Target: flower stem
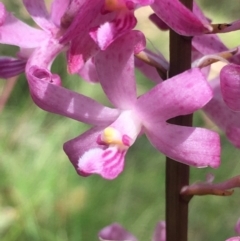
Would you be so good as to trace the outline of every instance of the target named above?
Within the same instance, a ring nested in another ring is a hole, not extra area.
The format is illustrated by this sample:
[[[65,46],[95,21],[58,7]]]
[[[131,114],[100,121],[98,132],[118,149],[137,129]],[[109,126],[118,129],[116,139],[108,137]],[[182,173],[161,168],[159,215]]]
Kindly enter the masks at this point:
[[[188,201],[182,198],[180,194],[182,187],[189,184],[189,167],[183,164],[177,162],[167,157],[166,160],[166,241],[187,241],[188,233]],[[190,68],[191,68],[191,38],[181,36],[171,30],[170,33],[170,66],[169,77],[176,75]],[[192,126],[192,115],[185,116],[181,116],[171,119],[169,122],[174,124],[188,126]],[[184,5],[191,9],[192,7],[192,0],[180,0]]]

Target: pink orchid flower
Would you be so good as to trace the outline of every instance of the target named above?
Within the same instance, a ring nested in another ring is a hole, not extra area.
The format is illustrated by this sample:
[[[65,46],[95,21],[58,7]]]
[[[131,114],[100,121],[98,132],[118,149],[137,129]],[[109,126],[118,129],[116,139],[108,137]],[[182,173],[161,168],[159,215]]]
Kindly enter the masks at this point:
[[[91,174],[98,174],[107,179],[112,179],[117,177],[123,169],[124,165],[124,158],[128,149],[135,141],[139,134],[145,133],[152,144],[160,151],[166,155],[176,160],[195,167],[203,167],[207,166],[216,167],[220,164],[219,154],[220,156],[219,136],[214,132],[200,128],[179,126],[167,123],[167,120],[176,116],[189,114],[204,106],[210,100],[212,96],[211,90],[199,69],[192,69],[170,79],[157,85],[148,92],[138,98],[136,94],[136,86],[134,74],[134,63],[133,50],[136,42],[132,41],[133,37],[133,33],[124,36],[115,41],[107,50],[96,56],[96,66],[100,82],[105,93],[118,112],[118,116],[111,124],[105,125],[99,124],[80,136],[64,144],[64,149],[69,158],[80,175],[87,176]],[[98,110],[95,115],[100,115]]]
[[[137,241],[137,238],[132,234],[123,228],[120,224],[116,223],[114,223],[104,228],[100,231],[98,235],[100,240],[103,241]],[[162,222],[158,222],[156,226],[153,234],[152,241],[165,241],[166,239],[166,227],[165,222],[161,221]]]
[[[61,39],[60,43],[67,44],[71,39],[71,44],[68,53],[68,69],[70,73],[78,73],[84,66],[84,64],[100,50],[105,50],[114,40],[131,30],[136,26],[137,21],[134,15],[134,10],[140,7],[152,4],[154,0],[84,0],[79,11],[71,25]]]

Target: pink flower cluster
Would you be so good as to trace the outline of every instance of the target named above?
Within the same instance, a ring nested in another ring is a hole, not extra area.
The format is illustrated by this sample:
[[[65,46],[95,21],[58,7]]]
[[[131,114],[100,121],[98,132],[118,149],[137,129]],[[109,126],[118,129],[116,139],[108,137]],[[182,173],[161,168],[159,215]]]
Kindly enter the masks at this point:
[[[234,146],[240,149],[240,61],[239,48],[229,49],[223,44],[215,33],[232,31],[240,29],[240,19],[229,24],[219,25],[217,30],[204,15],[195,2],[192,11],[188,9],[177,0],[53,0],[49,12],[43,0],[23,0],[23,4],[39,28],[32,27],[19,20],[0,3],[0,43],[18,46],[19,50],[15,57],[5,56],[0,57],[0,78],[7,78],[25,72],[29,87],[31,96],[36,105],[46,111],[60,115],[92,125],[90,129],[64,144],[63,149],[79,175],[86,176],[97,174],[106,179],[114,179],[123,171],[125,159],[128,149],[132,146],[139,136],[145,134],[152,145],[163,154],[177,161],[193,167],[209,167],[217,168],[220,164],[220,139],[218,134],[214,131],[199,127],[181,126],[169,123],[168,120],[177,116],[187,115],[201,109],[225,132],[227,137]],[[156,69],[136,57],[141,54],[153,60],[168,71],[169,65],[165,58],[159,53],[154,53],[146,48],[146,39],[142,32],[134,29],[138,21],[135,15],[135,10],[150,5],[154,12],[149,18],[161,29],[166,30],[170,28],[182,35],[192,36],[192,68],[163,82]],[[100,84],[103,90],[113,107],[107,107],[91,98],[61,86],[62,80],[60,76],[51,72],[51,66],[56,57],[62,52],[66,54],[67,64],[66,68],[70,74],[77,74],[87,81]],[[156,83],[154,87],[142,95],[138,97],[134,68],[139,68],[148,78]],[[208,82],[209,64],[215,61],[225,60],[224,55],[232,55],[227,64],[221,71],[219,75],[214,81]],[[116,224],[101,232],[99,237],[106,235],[101,239],[114,240],[108,237],[113,229],[125,234],[120,226]],[[129,236],[129,240],[136,240],[130,234],[120,240],[125,240]],[[165,240],[159,237],[152,240]],[[231,240],[239,240],[239,238],[232,238]]]

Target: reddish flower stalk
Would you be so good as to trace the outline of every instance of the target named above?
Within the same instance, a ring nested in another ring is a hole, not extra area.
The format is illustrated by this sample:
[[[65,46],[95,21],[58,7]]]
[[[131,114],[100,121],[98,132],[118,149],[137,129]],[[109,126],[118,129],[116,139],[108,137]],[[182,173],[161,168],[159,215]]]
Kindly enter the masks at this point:
[[[167,157],[166,160],[166,241],[187,241],[188,225],[188,202],[181,197],[180,192],[183,186],[188,185],[189,181],[189,167],[183,164],[176,162],[171,159]],[[187,69],[191,68],[191,39],[182,36],[178,34],[171,30],[170,33],[170,66],[169,77],[179,74]],[[175,124],[187,126],[192,126],[192,115],[185,116],[181,116],[170,120],[170,122]],[[193,4],[192,0],[179,0],[184,4],[191,10]]]

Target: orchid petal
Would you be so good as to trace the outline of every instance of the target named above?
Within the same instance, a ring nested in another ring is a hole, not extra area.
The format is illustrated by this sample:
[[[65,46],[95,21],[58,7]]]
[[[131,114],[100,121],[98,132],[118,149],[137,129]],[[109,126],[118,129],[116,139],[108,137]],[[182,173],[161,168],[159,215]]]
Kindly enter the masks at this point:
[[[238,65],[231,64],[223,67],[220,73],[220,82],[223,99],[228,107],[231,109],[235,111],[240,111],[240,66]]]
[[[40,27],[44,30],[50,33],[54,32],[52,31],[55,30],[56,30],[56,26],[50,21],[50,17],[45,4],[44,0],[23,0],[25,7],[35,22]]]
[[[103,1],[99,0],[86,0],[82,1],[78,1],[77,7],[78,11],[71,24],[68,28],[65,33],[60,40],[60,43],[67,43],[77,37],[78,35],[88,33],[89,27],[94,21],[95,23],[96,16],[98,16],[101,11],[103,7]]]
[[[57,42],[59,41],[51,38],[49,38],[42,42],[40,47],[36,48],[30,56],[27,63],[26,70],[26,74],[28,74],[28,71],[27,71],[30,67],[35,65],[41,67],[39,68],[43,68],[50,69],[52,63],[58,54],[63,50],[65,46],[62,45]]]
[[[210,25],[205,22],[200,21],[193,13],[178,0],[155,0],[155,1],[151,6],[154,11],[166,24],[170,26],[173,30],[182,35],[189,36],[201,35],[206,32],[210,32],[212,29]]]
[[[95,28],[94,29],[90,31],[90,35],[95,42],[97,43],[101,50],[106,50],[107,47],[116,39],[135,27],[137,22],[136,18],[134,17],[133,13],[119,14],[113,21],[104,23],[104,24],[99,27]]]
[[[206,129],[200,128],[181,126],[174,125],[166,123],[161,123],[159,124],[152,124],[148,126],[145,132],[149,140],[153,146],[165,155],[177,161],[191,166],[198,167],[205,167],[209,166],[215,168],[217,168],[220,164],[220,138],[218,134],[212,131]]]
[[[99,51],[99,48],[89,35],[83,35],[85,36],[80,36],[75,38],[71,43],[70,48],[68,51],[67,55],[68,67],[68,72],[72,74],[77,73],[81,70],[86,62]]]
[[[184,72],[167,80],[157,85],[152,89],[143,95],[139,97],[137,101],[136,110],[138,114],[145,124],[149,122],[157,122],[161,120],[167,120],[176,116],[189,114],[203,107],[212,97],[212,91],[210,87],[205,78],[199,69],[195,68]]]
[[[136,237],[134,236],[126,230],[120,225],[118,223],[114,223],[106,227],[101,230],[100,231],[98,235],[100,239],[100,240],[107,241],[137,241]]]
[[[192,43],[193,47],[197,49],[198,51],[204,55],[209,54],[219,53],[220,52],[227,51],[228,49],[222,42],[219,37],[215,34],[207,34],[209,35],[195,36],[193,39]]]
[[[240,128],[240,114],[239,112],[235,112],[228,108],[224,102],[222,98],[221,92],[220,90],[219,79],[209,82],[212,86],[214,92],[214,96],[213,97],[210,101],[203,109],[210,119],[225,132],[227,137],[232,144],[238,148],[240,148],[240,140],[239,136]]]
[[[96,69],[99,77],[99,80],[105,93],[114,106],[118,108],[124,109],[128,109],[136,100],[136,86],[134,72],[134,57],[133,55],[135,42],[139,35],[139,31],[133,31],[119,38],[111,44],[107,50],[99,53],[95,58]]]
[[[84,80],[89,82],[91,83],[95,83],[99,82],[98,77],[96,70],[95,64],[94,62],[94,58],[92,58],[88,60],[84,65],[78,72],[79,76],[84,79]]]
[[[105,127],[101,127],[97,126],[92,128],[75,138],[64,143],[63,148],[66,154],[78,173],[79,174],[84,176],[84,174],[79,171],[78,168],[78,162],[80,157],[86,152],[90,149],[94,149],[99,147],[99,145],[96,141],[98,136],[100,135],[104,128]]]
[[[98,174],[102,176],[104,179],[108,179],[110,180],[114,179],[123,171],[124,165],[124,159],[126,152],[125,150],[121,150],[119,149],[115,146],[111,147],[111,146],[106,149],[101,148],[99,147],[90,149],[86,152],[79,158],[78,165],[78,172],[83,174],[84,175]]]
[[[18,59],[17,59],[10,57],[0,57],[0,78],[4,78],[4,79],[12,77],[17,75],[25,71],[25,69],[26,61]]]
[[[44,31],[33,28],[24,23],[16,18],[11,14],[7,12],[5,12],[6,17],[3,19],[5,19],[0,26],[0,43],[5,44],[14,45],[25,48],[33,48],[39,46],[48,36]]]
[[[193,1],[193,9],[192,11],[197,18],[203,23],[206,25],[208,25],[210,21],[208,18],[207,19],[201,9],[196,2],[197,1]]]
[[[69,5],[71,1],[69,0],[54,0],[51,5],[50,16],[51,19],[56,26],[60,27],[61,23],[61,19],[66,11],[67,11]]]
[[[162,222],[158,222],[155,228],[153,236],[152,241],[166,241],[166,225],[165,221],[160,221]]]
[[[115,120],[119,114],[118,110],[109,108],[104,106],[90,98],[64,88],[60,86],[54,85],[53,81],[55,81],[53,75],[45,69],[41,69],[36,66],[32,66],[28,72],[28,80],[32,97],[35,103],[41,108],[47,111],[57,114],[69,117],[70,118],[90,124],[96,124],[98,125],[109,124]]]

